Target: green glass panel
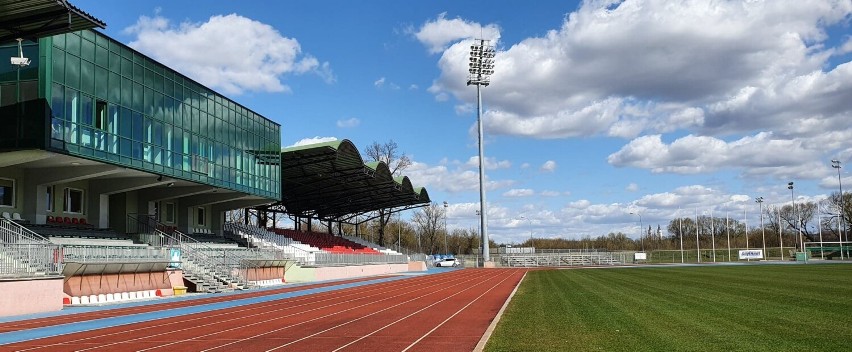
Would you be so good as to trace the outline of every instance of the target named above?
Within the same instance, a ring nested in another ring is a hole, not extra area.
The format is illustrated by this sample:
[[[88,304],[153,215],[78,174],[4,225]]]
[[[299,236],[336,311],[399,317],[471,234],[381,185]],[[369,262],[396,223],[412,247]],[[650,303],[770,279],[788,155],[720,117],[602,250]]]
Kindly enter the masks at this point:
[[[64,88],[62,85],[54,83],[51,90],[52,94],[51,105],[52,117],[60,119],[64,119],[64,106],[65,102],[64,97]]]
[[[95,70],[95,95],[98,99],[106,100],[108,95],[109,89],[109,75],[108,71],[104,68],[96,65]]]
[[[81,88],[80,87],[80,59],[72,55],[66,55],[65,65],[66,75],[65,84],[69,87],[77,89]]]
[[[60,34],[52,37],[53,45],[55,47],[60,49],[65,50],[66,46],[66,38],[65,40],[66,35],[64,34]]]
[[[120,56],[116,53],[113,52],[109,52],[109,69],[111,72],[120,73],[121,71],[121,60]]]
[[[144,82],[144,69],[141,65],[137,64],[133,64],[133,80],[136,82],[140,83]]]
[[[125,77],[132,79],[133,73],[133,66],[132,62],[128,59],[124,57],[122,57],[121,62],[121,74]]]
[[[148,87],[154,88],[154,77],[155,73],[152,71],[148,69],[144,69],[143,71],[144,77],[144,85]]]
[[[106,48],[100,46],[96,46],[95,57],[95,63],[103,67],[108,67],[109,65],[109,58],[110,54]]]
[[[153,105],[154,109],[154,113],[153,115],[155,119],[160,120],[164,120],[164,98],[162,94],[158,92],[154,92],[154,101]]]
[[[95,50],[95,46],[93,42],[84,39],[81,42],[81,50],[80,55],[81,59],[86,60],[90,62],[94,62]]]
[[[121,78],[121,105],[125,107],[132,107],[132,95],[133,90],[132,86],[132,81],[128,78]]]
[[[154,102],[153,90],[149,88],[145,87],[143,90],[143,104],[142,109],[144,114],[148,116],[153,116],[155,107]]]
[[[82,61],[81,64],[80,87],[81,91],[88,94],[94,94],[94,74],[95,76],[94,68],[94,64],[90,62],[86,61]]]
[[[134,82],[133,85],[133,100],[132,109],[137,111],[141,111],[145,108],[143,107],[144,99],[144,88],[141,84]]]
[[[53,50],[53,81],[59,83],[65,83],[65,52],[61,50]]]
[[[107,99],[109,102],[117,104],[121,102],[121,77],[117,73],[111,72],[109,74],[109,79],[108,86],[109,94]]]
[[[164,79],[163,86],[163,92],[166,96],[173,97],[174,95],[174,83],[172,80],[168,79]]]
[[[84,30],[79,32],[82,36],[83,38],[93,42],[95,41],[95,32],[94,32],[90,30]]]
[[[102,35],[97,35],[96,33],[96,39],[95,41],[97,45],[106,49],[108,49],[110,40],[106,37]]]
[[[65,51],[71,54],[79,57],[80,51],[81,39],[77,33],[67,33],[65,39],[66,37],[66,42]]]

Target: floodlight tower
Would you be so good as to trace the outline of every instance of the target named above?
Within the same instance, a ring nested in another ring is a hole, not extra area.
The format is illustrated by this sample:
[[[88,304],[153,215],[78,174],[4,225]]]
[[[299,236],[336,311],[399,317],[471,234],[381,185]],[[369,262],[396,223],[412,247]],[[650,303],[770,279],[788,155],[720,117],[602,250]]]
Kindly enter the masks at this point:
[[[494,47],[490,45],[488,40],[481,39],[477,39],[471,47],[470,55],[469,70],[467,85],[476,85],[477,89],[477,115],[478,135],[479,169],[480,211],[480,229],[482,246],[483,264],[490,261],[489,245],[488,240],[486,202],[484,183],[485,172],[484,167],[483,127],[482,122],[482,110],[481,87],[490,85],[490,77],[493,73],[495,52]]]

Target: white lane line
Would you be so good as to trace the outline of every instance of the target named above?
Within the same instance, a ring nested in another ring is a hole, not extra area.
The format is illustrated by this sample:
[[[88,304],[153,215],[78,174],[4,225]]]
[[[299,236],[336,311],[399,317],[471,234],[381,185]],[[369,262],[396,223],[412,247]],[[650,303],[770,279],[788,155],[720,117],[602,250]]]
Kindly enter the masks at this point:
[[[439,324],[431,330],[422,336],[400,352],[404,352],[407,351],[413,347],[433,332],[435,331],[457,315],[475,302],[483,296],[488,293],[500,284],[498,283],[469,303],[452,315]],[[505,279],[500,282],[501,283],[507,279],[508,279],[508,275]]]
[[[417,314],[443,301],[453,296],[450,296],[443,300],[434,303],[408,315],[384,326],[372,332],[335,349],[333,352],[339,351],[370,336],[408,318]],[[486,291],[487,292],[491,291],[495,287],[500,284],[509,277],[505,277],[499,282]],[[461,309],[463,309],[470,305],[470,303]],[[459,313],[457,312],[451,316],[457,315]],[[436,329],[431,329],[430,333],[435,330]],[[477,299],[483,295],[481,295],[475,299]],[[475,287],[471,286],[470,288]],[[458,292],[461,293],[462,291]]]
[[[358,321],[383,312],[399,306],[408,303],[421,299],[428,296],[419,296],[392,306],[387,307],[378,311],[365,315],[359,317],[315,333],[290,342],[271,349],[266,350],[266,352],[274,351],[279,349],[299,342],[338,328]],[[468,287],[431,304],[417,311],[419,312],[440,303],[481,284],[487,282],[487,280],[483,280],[483,281]]]

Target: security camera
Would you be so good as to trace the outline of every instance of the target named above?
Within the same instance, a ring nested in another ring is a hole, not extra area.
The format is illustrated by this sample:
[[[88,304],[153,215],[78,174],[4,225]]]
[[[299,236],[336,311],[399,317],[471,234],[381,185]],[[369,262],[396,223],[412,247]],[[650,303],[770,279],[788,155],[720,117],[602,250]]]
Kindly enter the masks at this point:
[[[12,65],[15,65],[23,67],[29,65],[31,61],[27,58],[23,57],[11,57],[10,61]]]

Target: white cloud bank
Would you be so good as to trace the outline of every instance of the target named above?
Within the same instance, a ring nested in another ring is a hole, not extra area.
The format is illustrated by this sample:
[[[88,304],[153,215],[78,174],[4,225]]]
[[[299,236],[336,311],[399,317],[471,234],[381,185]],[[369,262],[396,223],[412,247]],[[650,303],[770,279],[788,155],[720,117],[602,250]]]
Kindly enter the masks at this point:
[[[801,161],[852,153],[846,143],[852,134],[852,62],[842,60],[843,54],[852,52],[852,39],[830,37],[830,28],[848,26],[852,13],[852,2],[845,0],[806,0],[791,2],[771,1],[627,0],[623,1],[586,1],[566,16],[561,26],[540,37],[527,38],[515,43],[500,43],[499,26],[439,15],[411,32],[430,52],[440,54],[437,64],[441,72],[428,89],[440,101],[455,97],[461,114],[475,99],[475,91],[466,86],[467,60],[471,39],[479,37],[481,28],[487,38],[496,40],[495,73],[486,91],[489,103],[484,118],[486,133],[544,139],[603,136],[633,140],[607,159],[615,166],[646,168],[655,172],[700,173],[727,168],[758,167],[744,171],[782,175],[778,169],[793,167],[801,169],[785,173],[795,175],[807,168]]]
[[[320,61],[313,56],[302,53],[300,44],[296,39],[285,37],[270,25],[235,14],[216,15],[201,23],[184,22],[175,25],[158,13],[153,17],[141,16],[134,25],[127,28],[123,32],[135,36],[128,45],[146,54],[207,86],[221,90],[227,94],[240,94],[247,91],[266,92],[289,92],[290,88],[281,82],[285,75],[314,72],[331,84],[335,79],[329,63]]]

